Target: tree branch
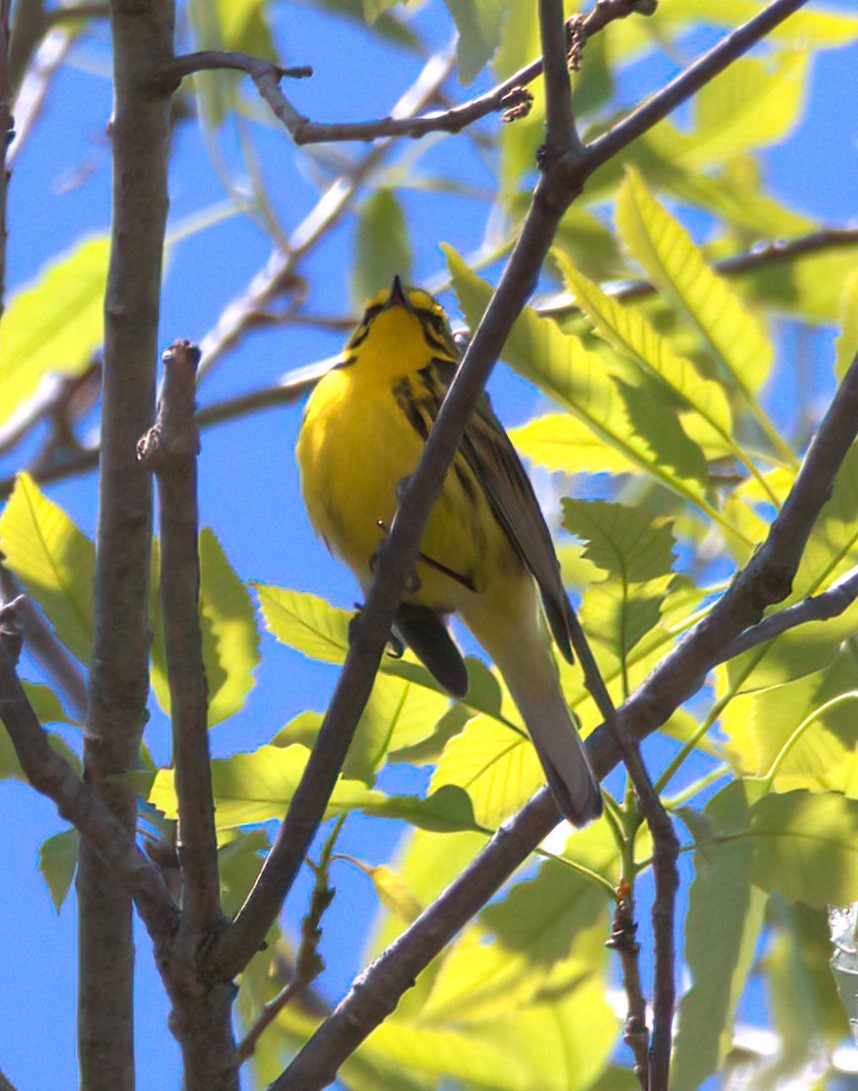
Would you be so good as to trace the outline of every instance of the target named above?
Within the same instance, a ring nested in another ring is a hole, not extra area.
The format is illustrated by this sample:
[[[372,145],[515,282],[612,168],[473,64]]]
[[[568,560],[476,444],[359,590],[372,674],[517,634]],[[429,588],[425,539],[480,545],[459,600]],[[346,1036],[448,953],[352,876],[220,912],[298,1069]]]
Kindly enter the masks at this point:
[[[38,661],[44,670],[71,703],[73,713],[81,720],[85,720],[87,713],[87,695],[86,680],[78,662],[59,640],[52,629],[22,590],[10,571],[0,563],[0,604],[8,604],[17,598],[16,619],[29,653]]]
[[[265,311],[282,293],[299,285],[296,269],[300,261],[339,221],[356,193],[394,145],[393,139],[387,139],[374,146],[353,169],[337,178],[325,191],[311,211],[290,235],[286,252],[274,251],[265,268],[255,276],[246,293],[227,306],[213,329],[201,341],[202,360],[200,368],[201,379],[244,332],[265,320]],[[410,116],[424,108],[435,96],[453,69],[453,51],[434,54],[427,62],[414,83],[394,107],[394,115]]]
[[[722,276],[733,277],[796,260],[801,257],[843,248],[858,247],[858,228],[823,228],[791,239],[776,240],[713,263],[713,269]],[[623,302],[649,297],[657,293],[654,285],[646,281],[637,281],[608,293],[613,299]],[[581,313],[581,308],[570,302],[535,307],[542,317],[559,318]]]
[[[663,119],[693,94],[746,52],[783,21],[806,4],[809,0],[774,0],[757,15],[728,35],[662,89],[654,94],[609,130],[587,145],[587,164],[589,174],[617,154]]]
[[[721,662],[725,662],[762,643],[767,642],[800,625],[810,622],[829,620],[844,613],[858,597],[858,566],[847,572],[826,590],[818,595],[808,597],[804,601],[768,617],[743,632],[723,650]]]
[[[318,865],[314,865],[315,879],[309,907],[301,923],[301,938],[291,978],[275,997],[264,1006],[259,1016],[239,1045],[239,1055],[242,1061],[247,1060],[254,1053],[258,1040],[285,1007],[307,990],[312,983],[326,968],[318,949],[322,937],[321,922],[335,895],[335,889],[329,885],[332,853],[346,817],[342,815],[335,824],[324,845]]]
[[[198,944],[207,940],[221,924],[220,889],[208,736],[208,694],[200,628],[197,474],[199,432],[193,415],[199,350],[187,341],[179,341],[163,354],[164,376],[156,423],[138,443],[138,458],[155,471],[160,501],[161,581],[160,590],[170,694],[173,753],[179,816],[177,851],[184,881],[183,926]]]
[[[0,641],[0,717],[8,732],[21,766],[31,786],[54,802],[60,815],[75,826],[112,872],[134,896],[141,916],[158,950],[163,951],[172,941],[178,927],[178,911],[157,869],[140,850],[124,826],[77,775],[63,758],[54,751],[21,685],[8,649],[8,612],[3,620],[4,632]]]
[[[152,496],[150,477],[136,462],[135,444],[152,420],[163,248],[166,218],[170,96],[153,87],[151,74],[168,67],[173,55],[174,7],[172,0],[113,0],[111,21],[114,71],[112,241],[105,309],[105,327],[101,465],[94,601],[94,643],[90,675],[89,714],[84,742],[84,777],[131,837],[136,827],[136,792],[123,775],[136,768],[149,688],[149,584]],[[134,1091],[132,905],[126,888],[117,882],[115,871],[83,840],[76,882],[79,906],[80,987],[79,1052],[82,1084],[89,1091]]]
[[[251,76],[261,97],[285,128],[296,145],[350,141],[371,141],[383,138],[400,137],[420,138],[434,132],[456,133],[492,113],[503,111],[502,120],[515,120],[528,114],[532,97],[525,87],[543,73],[543,58],[535,60],[489,91],[451,109],[421,116],[399,117],[395,114],[375,121],[352,123],[317,123],[300,114],[282,93],[279,82],[282,77],[303,78],[313,74],[310,68],[283,68],[265,60],[237,52],[207,51],[178,57],[166,76],[171,81],[180,80],[197,71],[224,69],[240,70]],[[583,40],[594,35],[609,23],[633,13],[649,14],[656,9],[653,0],[599,0],[587,17],[579,20],[579,32]]]
[[[635,1072],[643,1091],[649,1091],[649,1032],[647,1024],[647,1006],[641,983],[639,958],[640,946],[636,938],[635,905],[632,885],[625,881],[617,890],[615,911],[611,935],[606,945],[618,953],[622,969],[623,988],[627,999],[627,1015],[624,1027],[623,1040],[630,1049],[635,1060]]]

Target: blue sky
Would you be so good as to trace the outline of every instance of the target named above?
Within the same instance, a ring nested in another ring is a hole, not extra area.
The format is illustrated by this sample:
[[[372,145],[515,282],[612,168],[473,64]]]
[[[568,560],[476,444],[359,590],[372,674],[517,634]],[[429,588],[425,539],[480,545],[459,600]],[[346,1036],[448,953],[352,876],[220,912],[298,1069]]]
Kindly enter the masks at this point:
[[[0,1034],[0,1067],[21,1091],[50,1091],[75,1085],[75,908],[71,898],[57,916],[35,865],[40,842],[63,827],[50,804],[18,782],[0,783],[0,849],[7,878],[0,890],[0,967],[6,1000]],[[213,527],[241,577],[321,594],[348,608],[357,596],[351,577],[330,559],[312,534],[300,504],[292,450],[302,408],[297,406],[265,412],[248,427],[236,421],[205,433],[201,461],[202,522]],[[104,130],[111,110],[106,29],[102,27],[73,50],[48,99],[45,115],[15,167],[10,194],[9,290],[31,280],[46,261],[85,235],[106,230],[109,222],[109,162]],[[858,44],[818,58],[809,109],[791,139],[762,156],[775,196],[824,223],[843,224],[855,217],[858,174]],[[279,7],[287,63],[311,63],[317,75],[293,91],[296,104],[319,120],[356,119],[382,114],[420,70],[418,58],[382,47],[354,25],[321,19],[306,7]],[[256,226],[239,216],[212,226],[171,249],[165,286],[161,342],[205,336],[227,301],[240,294],[269,255],[269,242]],[[302,708],[322,708],[335,680],[334,669],[305,660],[267,639],[256,688],[244,713],[213,731],[212,748],[218,756],[257,746]],[[204,381],[200,403],[266,385],[289,369],[336,352],[342,336],[295,328],[251,335]],[[478,245],[483,233],[482,211],[463,197],[411,191],[402,198],[414,232],[416,281],[432,278],[443,269],[437,243],[448,240],[462,253]],[[138,1021],[141,1091],[178,1086],[178,1051],[166,1027],[167,1007],[141,930],[138,957],[140,1007]],[[287,231],[315,204],[320,168],[306,157],[296,157],[280,132],[255,126],[253,132],[275,207]],[[342,863],[335,876],[338,892],[326,929],[328,971],[322,985],[333,1000],[342,994],[357,967],[356,952],[336,939],[369,918],[375,901],[368,883],[356,870]],[[178,230],[194,213],[223,201],[223,190],[206,156],[199,129],[193,124],[180,128],[171,173],[171,227]],[[348,221],[321,246],[308,265],[314,311],[339,314],[346,312],[353,228]],[[397,832],[390,823],[351,821],[343,849],[374,864],[390,856]],[[499,372],[491,384],[497,410],[508,425],[526,419],[538,404],[537,396],[516,377]],[[489,183],[487,169],[471,151],[451,153],[451,142],[438,141],[418,168],[429,174],[437,164],[477,186]],[[49,490],[89,534],[95,528],[95,477],[91,475]],[[446,14],[435,5],[418,17],[439,44],[452,33]],[[157,757],[167,759],[166,728],[156,715],[150,738]],[[825,332],[819,336],[819,392],[830,389]],[[791,392],[770,392],[784,414],[793,411]],[[305,886],[290,900],[290,919],[300,916]],[[400,773],[409,788],[425,781],[425,772]]]

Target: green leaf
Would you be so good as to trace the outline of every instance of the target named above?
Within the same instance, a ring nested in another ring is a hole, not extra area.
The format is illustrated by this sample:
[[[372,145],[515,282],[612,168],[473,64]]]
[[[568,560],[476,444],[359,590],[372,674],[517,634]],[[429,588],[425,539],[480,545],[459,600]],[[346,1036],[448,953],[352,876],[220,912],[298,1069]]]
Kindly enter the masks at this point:
[[[752,649],[727,663],[727,676],[731,689],[736,693],[752,692],[786,684],[823,669],[833,661],[844,641],[854,634],[858,623],[858,606],[853,606],[841,615],[821,622],[809,622],[783,634],[773,641]]]
[[[827,324],[838,322],[842,303],[842,287],[855,270],[858,259],[858,243],[796,255],[790,259],[756,266],[732,279],[737,288],[742,291],[743,297],[782,313],[800,316],[802,321]]]
[[[386,865],[371,867],[363,865],[365,871],[372,881],[381,904],[407,924],[411,924],[420,914],[423,908],[410,891],[397,872]]]
[[[213,532],[205,527],[200,534],[200,618],[203,658],[208,687],[208,726],[212,726],[241,711],[254,684],[253,673],[259,661],[259,639],[252,600],[225,555]],[[160,576],[160,551],[157,542],[153,546],[153,610],[152,685],[159,704],[166,715],[170,715],[170,697],[160,598],[158,591]]]
[[[376,817],[403,820],[421,829],[435,832],[455,833],[479,830],[480,826],[476,823],[470,799],[462,789],[448,784],[435,790],[426,798],[410,796],[391,796],[378,800],[370,800],[360,805],[362,813]]]
[[[407,888],[421,905],[428,905],[463,871],[485,845],[488,838],[484,832],[468,831],[457,833],[441,833],[422,828],[416,828],[408,831],[400,843],[391,863]],[[363,962],[375,957],[401,933],[403,926],[401,919],[382,907],[363,951]],[[398,1010],[420,1008],[433,980],[434,965],[418,979],[417,989],[405,994]]]
[[[4,363],[0,374],[0,424],[7,422],[35,393],[42,378],[50,372],[76,376],[85,370],[103,339],[103,313],[110,245],[108,236],[99,236],[84,241],[55,259],[49,267],[41,272],[37,280],[14,295],[8,303],[0,330],[0,354]]]
[[[284,748],[268,745],[249,753],[239,753],[227,759],[217,759],[212,762],[212,778],[218,828],[222,829],[282,819],[296,789],[309,757],[309,751],[303,746],[295,745]],[[386,798],[382,793],[370,791],[363,783],[340,777],[326,811],[326,817],[332,817],[373,802],[380,803]],[[177,818],[177,809],[173,769],[160,769],[156,775],[148,800],[169,818]]]
[[[348,628],[354,614],[332,606],[322,598],[309,594],[261,584],[252,584],[257,593],[266,627],[279,641],[313,659],[336,664],[344,663],[348,648]],[[426,668],[419,664],[409,651],[401,659],[389,654],[382,659],[376,684],[383,686],[381,699],[388,709],[402,700],[403,689],[386,685],[386,679],[398,679],[442,697],[445,708],[450,699]],[[410,694],[407,706],[391,732],[388,744],[392,749],[409,748],[432,734],[442,705],[434,700],[419,705],[417,694]],[[465,705],[477,712],[498,718],[500,706],[498,683],[481,662],[469,657],[466,661],[469,683]],[[419,724],[416,719],[429,713],[430,721]]]
[[[589,586],[582,599],[579,615],[590,640],[596,640],[613,654],[615,669],[626,663],[629,654],[639,641],[658,624],[669,581],[669,577],[643,584],[628,584],[614,578]],[[600,654],[600,664],[603,674],[607,673],[608,662]],[[624,700],[628,695],[629,687],[627,682],[619,699]]]
[[[682,133],[669,123],[656,126],[652,133],[652,145],[673,161],[697,170],[739,154],[771,145],[785,138],[799,120],[806,98],[806,77],[809,70],[809,53],[805,50],[784,50],[764,60],[740,58],[701,89],[694,99],[694,123],[691,133]]]
[[[267,19],[268,4],[264,0],[213,0],[220,27],[220,47],[226,50],[242,52],[268,59],[275,59],[277,54]]]
[[[840,312],[840,333],[836,345],[835,374],[839,381],[843,378],[858,353],[858,270],[846,279],[843,288]]]
[[[821,1042],[830,1051],[849,1035],[849,1023],[839,998],[831,970],[831,945],[826,912],[797,904],[788,907],[780,898],[771,898],[770,917],[775,933],[773,942],[763,962],[773,1019],[780,1043],[780,1053],[766,1073],[773,1085],[806,1066],[808,1058],[818,1055]]]
[[[188,14],[195,42],[200,49],[213,49],[242,52],[272,60],[277,59],[277,52],[267,20],[267,5],[264,0],[217,0],[213,3],[208,0],[189,0]],[[197,72],[193,79],[201,114],[207,127],[217,129],[231,111],[236,110],[241,94],[234,73],[218,72]]]
[[[369,22],[372,26],[374,34],[403,48],[416,52],[421,50],[422,42],[408,25],[388,14],[380,14],[395,6],[401,0],[367,0],[366,6],[361,0],[320,0],[314,7],[343,16],[362,25]]]
[[[457,54],[458,78],[463,87],[472,83],[492,57],[500,42],[507,9],[506,0],[445,0],[446,5],[456,25],[458,33]]]
[[[462,732],[452,738],[445,748],[431,782],[433,792],[449,784],[465,790],[472,801],[476,821],[482,828],[496,828],[522,806],[544,782],[544,775],[534,748],[523,729],[516,730],[482,714],[469,721]]]
[[[858,18],[833,9],[821,9],[810,11],[799,11],[773,29],[767,37],[772,42],[803,43],[806,47],[810,42],[816,48],[831,47],[850,43],[858,34]],[[756,0],[672,0],[658,10],[658,21],[666,26],[681,26],[690,22],[733,28],[757,16],[760,10]]]
[[[259,661],[259,639],[252,600],[225,555],[212,530],[204,527],[200,536],[200,603],[204,661],[208,683],[208,721],[210,726],[225,720],[243,707],[254,682],[253,672]]]
[[[336,609],[320,597],[287,589],[251,583],[257,594],[266,627],[279,641],[313,659],[333,663],[343,663],[348,649],[348,627],[352,615],[343,610]]]
[[[610,575],[620,576],[626,583],[644,582],[672,572],[675,557],[674,548],[676,544],[672,529],[673,521],[654,517],[643,509],[630,507],[617,502],[576,500],[565,497],[562,502],[564,528],[585,542],[584,557]]]
[[[522,1091],[532,1091],[536,1087],[543,1091],[589,1091],[593,1081],[604,1069],[616,1044],[619,1028],[619,1021],[608,1004],[605,974],[597,973],[580,981],[576,987],[555,997],[547,989],[544,1001],[486,1022],[474,1030],[471,1040],[477,1050],[496,1043],[513,1043],[517,1060],[524,1062],[526,1076]],[[589,966],[599,965],[601,951],[592,950]],[[599,943],[605,944],[603,932]]]
[[[375,680],[372,691],[357,726],[342,771],[344,776],[371,784],[377,771],[387,758],[389,751],[415,748],[432,736],[449,706],[449,699],[442,694],[418,684],[379,674]],[[274,740],[275,745],[288,745],[293,742],[300,742],[307,746],[313,746],[323,717],[314,713],[303,713],[277,735]]]
[[[503,359],[583,422],[591,432],[625,458],[629,470],[640,470],[718,520],[719,516],[705,498],[703,484],[707,472],[700,449],[683,435],[673,419],[665,415],[660,405],[653,406],[652,390],[633,390],[627,382],[618,382],[608,372],[601,356],[584,348],[578,338],[564,334],[554,322],[540,318],[527,307],[517,320],[503,350]],[[450,247],[444,247],[457,296],[470,328],[475,329],[492,292],[488,284],[476,276]],[[668,423],[675,425],[676,431],[668,430]]]
[[[57,696],[47,685],[30,683],[22,680],[23,688],[42,726],[54,723],[65,723],[79,726],[80,722],[69,715],[62,706]]]
[[[608,901],[605,891],[572,868],[555,861],[544,862],[535,878],[515,885],[504,900],[494,903],[480,913],[477,927],[469,931],[444,962],[421,1014],[421,1019],[439,1023],[479,1023],[502,1015],[534,1001],[540,993],[559,993],[573,989],[594,971],[592,937],[585,936],[586,931],[605,924]]]
[[[793,792],[765,796],[752,807],[750,831],[754,841],[753,881],[765,891],[777,891],[788,901],[800,901],[822,909],[829,904],[841,905],[858,900],[858,802],[834,793]]]
[[[363,0],[362,6],[363,16],[367,25],[374,27],[377,22],[383,14],[404,0]]]
[[[394,193],[388,189],[379,189],[363,203],[359,211],[355,236],[351,294],[355,305],[360,308],[381,289],[389,288],[395,276],[399,275],[405,284],[411,282],[412,256],[407,224],[402,208]]]
[[[596,285],[574,269],[562,256],[558,257],[567,287],[592,321],[598,333],[611,345],[660,382],[683,407],[696,413],[723,441],[728,450],[736,450],[732,437],[732,416],[726,394],[720,382],[702,377],[694,363],[675,352],[668,341],[660,336],[637,309],[623,306],[603,293]]]
[[[756,392],[768,378],[773,358],[772,348],[760,323],[745,310],[738,297],[723,279],[712,271],[684,228],[650,195],[640,175],[630,170],[617,198],[617,227],[629,251],[660,291],[685,316],[713,357],[741,390]]]
[[[737,840],[698,848],[694,855],[695,877],[691,886],[685,928],[685,959],[693,980],[692,988],[682,997],[679,1007],[678,1026],[670,1084],[673,1091],[697,1091],[708,1077],[718,1070],[731,1045],[735,1008],[752,965],[756,941],[762,927],[765,898],[751,886],[753,846],[749,841]],[[708,804],[705,815],[724,835],[746,829],[755,787],[733,781]]]
[[[260,828],[247,832],[235,830],[226,835],[218,853],[218,863],[222,892],[222,911],[231,918],[238,912],[255,882],[270,844],[268,834]],[[272,944],[272,931],[277,931],[276,924],[267,934],[266,943]]]
[[[775,763],[775,786],[780,792],[795,788],[849,792],[852,758],[858,734],[855,713],[854,695],[858,690],[858,669],[850,652],[844,649],[826,670],[805,676],[786,685],[733,698],[721,714],[721,729],[728,740],[728,753],[736,766],[749,775],[768,777]]]
[[[550,413],[533,419],[524,425],[509,430],[510,438],[521,455],[536,465],[554,472],[559,471],[567,474],[588,473],[604,473],[619,474],[627,472],[630,467],[628,458],[607,443],[589,428],[583,420],[570,414]]]
[[[267,745],[249,753],[242,753],[212,761],[212,779],[218,831],[229,831],[234,828],[282,819],[291,801],[309,759],[309,750],[303,745],[295,744],[287,747]],[[447,832],[477,829],[466,793],[450,787],[434,792],[426,799],[410,796],[387,797],[383,792],[371,790],[363,782],[340,775],[325,813],[326,819],[356,810],[375,817],[403,820],[424,829]],[[172,820],[178,816],[173,769],[160,769],[155,776],[148,797],[150,803]]]
[[[59,912],[69,892],[78,863],[79,853],[79,835],[76,829],[69,829],[48,838],[42,843],[39,852],[39,868],[48,887],[55,909]]]
[[[85,664],[89,661],[93,635],[92,589],[95,563],[95,546],[78,528],[63,510],[46,497],[27,473],[18,476],[14,490],[0,519],[0,548],[5,556],[5,563],[44,610],[60,638],[73,654]]]

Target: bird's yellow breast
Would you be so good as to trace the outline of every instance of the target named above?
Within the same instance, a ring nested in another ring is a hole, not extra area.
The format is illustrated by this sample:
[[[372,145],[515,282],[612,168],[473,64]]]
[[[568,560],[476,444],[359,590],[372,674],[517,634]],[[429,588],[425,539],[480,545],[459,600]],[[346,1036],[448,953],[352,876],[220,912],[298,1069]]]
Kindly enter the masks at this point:
[[[307,407],[297,449],[304,499],[312,523],[332,551],[341,557],[363,581],[369,577],[371,558],[395,515],[397,483],[413,471],[423,445],[397,409],[390,389],[374,384],[360,390],[346,370],[333,370],[317,386]]]
[[[365,589],[371,580],[373,556],[392,523],[398,503],[397,491],[417,466],[425,440],[407,417],[390,376],[370,381],[353,364],[332,370],[317,386],[308,403],[297,449],[304,499],[312,523],[332,551],[349,565]],[[435,565],[418,561],[415,572],[418,583],[406,597],[445,612],[465,609],[465,600],[485,590],[488,573],[520,571],[520,564],[507,538],[491,512],[482,488],[464,459],[459,456],[449,472],[433,511],[420,549]],[[442,565],[461,578],[457,579],[443,574]]]

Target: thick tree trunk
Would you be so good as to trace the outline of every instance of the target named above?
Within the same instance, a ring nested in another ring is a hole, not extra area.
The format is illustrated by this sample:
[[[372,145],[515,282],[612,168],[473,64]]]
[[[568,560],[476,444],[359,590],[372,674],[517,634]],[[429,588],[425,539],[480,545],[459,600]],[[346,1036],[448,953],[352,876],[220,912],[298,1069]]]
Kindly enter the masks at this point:
[[[149,623],[148,610],[152,500],[150,475],[136,462],[135,441],[152,424],[163,245],[166,217],[170,96],[159,76],[172,57],[174,14],[173,0],[114,0],[112,7],[115,89],[112,131],[114,159],[112,247],[105,313],[105,357],[97,566],[95,581],[95,634],[90,686],[90,707],[84,757],[86,780],[131,831],[137,819],[134,791],[106,779],[135,767],[148,692]],[[97,855],[83,843],[77,882],[80,920],[79,1044],[82,1087],[87,1091],[125,1091],[134,1088],[132,912],[128,893]]]

